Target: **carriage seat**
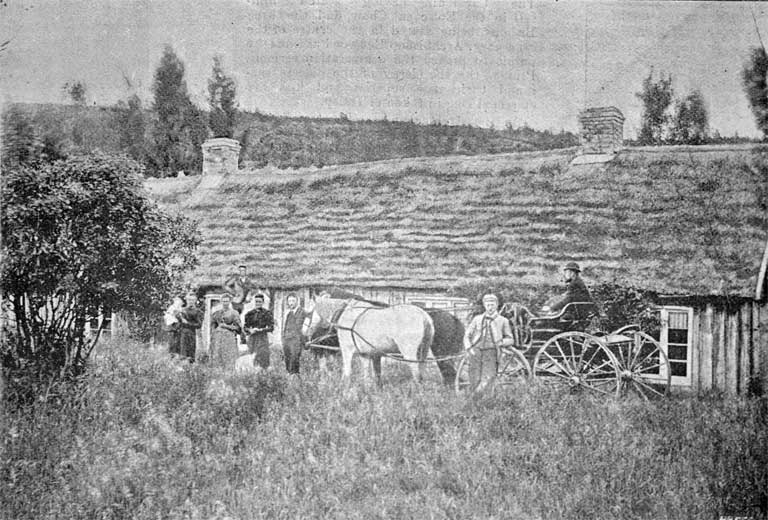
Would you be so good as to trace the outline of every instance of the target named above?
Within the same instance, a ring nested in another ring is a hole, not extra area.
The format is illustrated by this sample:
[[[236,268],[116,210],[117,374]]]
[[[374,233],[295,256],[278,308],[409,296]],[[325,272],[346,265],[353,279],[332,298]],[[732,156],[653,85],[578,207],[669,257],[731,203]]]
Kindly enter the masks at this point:
[[[531,319],[530,326],[534,333],[535,338],[546,334],[554,335],[561,332],[575,331],[584,332],[598,312],[597,305],[593,302],[572,302],[565,305],[559,312],[555,314],[539,316]]]

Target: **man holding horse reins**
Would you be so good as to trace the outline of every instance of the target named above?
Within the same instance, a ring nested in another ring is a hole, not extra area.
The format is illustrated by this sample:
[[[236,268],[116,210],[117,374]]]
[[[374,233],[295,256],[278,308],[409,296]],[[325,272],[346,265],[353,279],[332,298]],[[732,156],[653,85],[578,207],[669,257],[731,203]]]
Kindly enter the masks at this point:
[[[282,342],[286,369],[289,374],[294,374],[298,375],[300,370],[300,357],[306,341],[304,335],[305,323],[310,317],[299,304],[298,296],[294,293],[289,293],[286,298],[287,310],[283,323],[282,332]]]
[[[470,385],[473,390],[481,391],[493,382],[496,376],[498,348],[512,346],[514,341],[509,321],[498,312],[499,304],[498,296],[491,294],[485,294],[482,299],[485,312],[473,318],[466,330],[464,338],[464,346],[472,357],[469,368]]]

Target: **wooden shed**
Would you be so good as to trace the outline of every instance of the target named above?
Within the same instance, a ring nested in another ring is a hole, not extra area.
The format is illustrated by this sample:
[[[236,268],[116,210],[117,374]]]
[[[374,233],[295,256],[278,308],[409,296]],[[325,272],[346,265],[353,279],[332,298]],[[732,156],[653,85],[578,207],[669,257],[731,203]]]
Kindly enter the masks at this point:
[[[673,363],[674,387],[695,391],[717,390],[735,394],[765,392],[768,373],[768,308],[766,304],[766,246],[768,239],[768,155],[762,147],[662,147],[621,150],[609,163],[570,165],[577,150],[568,150],[469,157],[416,158],[327,168],[317,172],[261,175],[258,171],[231,174],[203,197],[196,197],[195,180],[148,181],[148,188],[161,204],[181,211],[199,221],[203,239],[196,279],[200,283],[216,283],[239,264],[248,264],[261,285],[273,291],[273,307],[280,322],[284,291],[299,289],[307,297],[318,287],[336,286],[357,290],[367,297],[392,302],[422,299],[436,305],[452,305],[464,286],[512,284],[522,293],[556,292],[562,266],[567,260],[580,262],[587,285],[611,281],[656,292],[663,325],[660,338]]]

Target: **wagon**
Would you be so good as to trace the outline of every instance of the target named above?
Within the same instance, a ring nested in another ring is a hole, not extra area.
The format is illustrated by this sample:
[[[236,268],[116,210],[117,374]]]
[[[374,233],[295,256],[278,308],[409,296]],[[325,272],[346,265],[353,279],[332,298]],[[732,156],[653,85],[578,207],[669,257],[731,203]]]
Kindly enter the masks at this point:
[[[658,341],[635,325],[626,326],[610,333],[587,331],[597,313],[595,304],[590,302],[568,303],[557,315],[537,317],[521,305],[506,305],[501,312],[510,319],[515,345],[497,349],[497,370],[494,386],[504,386],[514,384],[524,378],[567,392],[584,392],[619,396],[633,393],[646,399],[659,398],[668,395],[671,382],[671,370],[667,356]],[[476,347],[472,347],[458,364],[455,386],[458,393],[474,390],[470,375]]]

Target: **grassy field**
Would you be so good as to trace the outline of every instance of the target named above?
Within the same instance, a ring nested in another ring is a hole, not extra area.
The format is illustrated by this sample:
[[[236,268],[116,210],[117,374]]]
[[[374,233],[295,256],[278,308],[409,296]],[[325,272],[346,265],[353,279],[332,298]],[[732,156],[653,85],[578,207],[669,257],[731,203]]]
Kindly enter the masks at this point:
[[[716,518],[720,515],[765,515],[768,510],[768,403],[764,400],[728,400],[678,397],[657,403],[595,399],[588,396],[552,395],[529,383],[507,394],[479,399],[457,397],[432,378],[419,386],[407,380],[405,367],[385,367],[384,387],[367,389],[357,381],[348,389],[340,388],[338,368],[329,375],[313,369],[310,355],[304,361],[302,379],[287,379],[277,358],[275,373],[261,376],[231,376],[212,369],[169,361],[163,352],[128,343],[106,345],[97,353],[80,397],[67,401],[41,402],[23,411],[4,410],[0,418],[0,518],[41,519],[51,518],[230,519],[273,518],[617,518]]]

